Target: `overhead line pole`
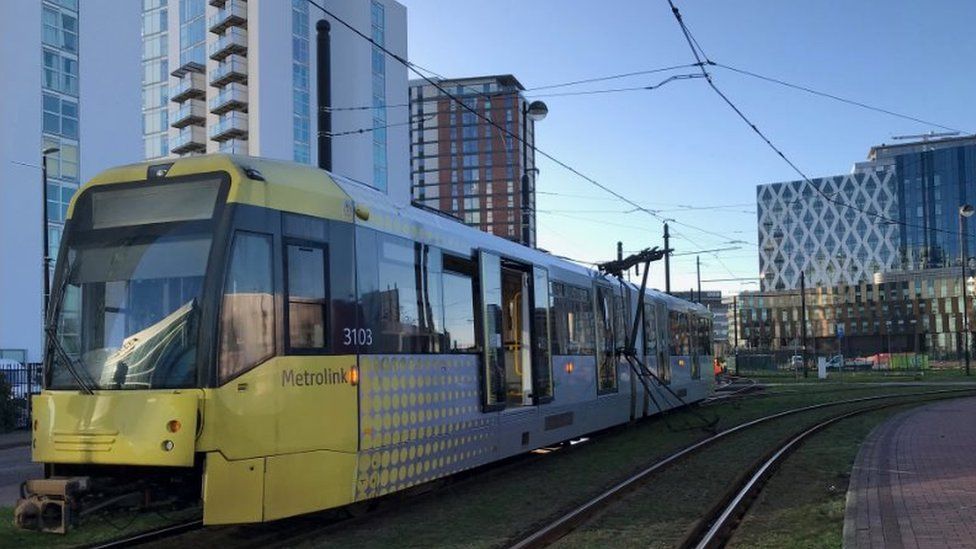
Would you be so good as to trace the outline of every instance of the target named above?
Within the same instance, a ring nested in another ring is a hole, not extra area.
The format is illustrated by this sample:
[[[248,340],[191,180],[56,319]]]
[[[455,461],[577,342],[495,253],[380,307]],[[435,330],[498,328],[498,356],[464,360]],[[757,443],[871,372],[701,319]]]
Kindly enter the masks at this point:
[[[697,299],[698,303],[701,303],[701,283],[700,260],[700,256],[696,256],[697,285],[697,290],[698,294]]]
[[[739,321],[737,303],[737,296],[733,296],[733,328],[734,332],[733,355],[735,358],[735,374],[739,376],[739,364],[737,359],[738,341],[738,327]]]
[[[800,283],[801,305],[801,330],[802,346],[803,374],[804,378],[808,377],[807,358],[807,324],[806,320],[807,318],[806,311],[805,272],[801,270]]]
[[[669,227],[667,221],[664,224],[664,254],[665,276],[665,291],[667,294],[671,294],[670,277],[670,256],[672,251],[670,247],[670,240]]]

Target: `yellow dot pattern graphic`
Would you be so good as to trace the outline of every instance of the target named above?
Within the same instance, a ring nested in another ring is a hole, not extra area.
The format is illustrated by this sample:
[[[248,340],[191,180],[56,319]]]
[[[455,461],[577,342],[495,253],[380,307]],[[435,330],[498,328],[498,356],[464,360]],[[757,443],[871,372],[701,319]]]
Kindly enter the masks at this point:
[[[396,491],[487,462],[495,449],[489,428],[491,419],[481,413],[478,385],[478,361],[476,356],[460,355],[375,355],[360,357],[360,451],[357,475],[357,501]]]

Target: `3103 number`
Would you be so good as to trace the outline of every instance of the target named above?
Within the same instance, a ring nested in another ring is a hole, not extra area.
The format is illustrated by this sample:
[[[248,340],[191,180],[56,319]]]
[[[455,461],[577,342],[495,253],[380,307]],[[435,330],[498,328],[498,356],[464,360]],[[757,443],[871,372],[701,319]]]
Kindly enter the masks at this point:
[[[372,329],[366,329],[362,328],[358,329],[350,328],[343,328],[343,344],[347,346],[355,345],[368,346],[373,344]]]

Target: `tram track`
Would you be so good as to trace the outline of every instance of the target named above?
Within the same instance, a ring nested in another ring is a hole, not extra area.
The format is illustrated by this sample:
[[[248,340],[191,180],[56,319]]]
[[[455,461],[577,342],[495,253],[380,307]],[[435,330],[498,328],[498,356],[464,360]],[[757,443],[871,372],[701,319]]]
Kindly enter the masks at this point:
[[[540,449],[459,473],[451,477],[435,480],[425,484],[346,508],[335,509],[263,523],[222,526],[206,528],[199,519],[164,526],[103,542],[87,545],[85,549],[103,549],[142,546],[163,548],[174,542],[188,546],[211,545],[228,545],[243,549],[257,548],[292,547],[303,542],[364,521],[381,519],[384,513],[395,512],[402,502],[416,502],[420,498],[463,486],[465,483],[485,479],[545,458],[550,453],[577,446],[596,438],[605,433],[620,430],[619,425],[583,438]]]
[[[728,492],[703,519],[699,520],[684,540],[683,547],[718,547],[728,540],[738,519],[761,488],[777,464],[808,437],[837,422],[853,416],[889,407],[976,394],[976,388],[968,388],[879,395],[808,405],[771,414],[742,423],[689,445],[657,461],[587,501],[530,532],[525,533],[507,546],[514,549],[544,547],[555,543],[590,521],[625,495],[637,489],[656,474],[703,451],[717,442],[750,429],[782,418],[834,407],[864,404],[870,405],[835,414],[811,427],[805,426],[748,468],[734,483],[735,489]],[[698,545],[714,527],[715,531],[704,545]],[[733,502],[734,508],[725,513]]]
[[[163,547],[174,542],[191,545],[226,544],[243,547],[274,547],[293,546],[366,521],[383,520],[384,515],[395,513],[402,501],[417,502],[419,498],[460,488],[467,482],[489,479],[494,476],[504,477],[505,471],[522,467],[557,449],[571,446],[568,442],[557,447],[541,449],[538,453],[523,454],[502,462],[465,472],[452,478],[416,487],[410,492],[390,495],[370,504],[375,510],[364,512],[365,504],[355,515],[343,510],[334,510],[262,524],[218,527],[204,529],[200,520],[183,522],[88,546],[100,548],[140,546]],[[640,480],[690,455],[724,437],[781,417],[840,405],[925,395],[976,393],[976,388],[969,388],[919,393],[896,393],[815,404],[782,411],[739,424],[684,448],[658,461],[611,488],[569,514],[577,514],[569,523],[559,525],[552,531],[541,537],[529,536],[516,543],[514,547],[534,547],[548,545],[581,524],[615,498],[639,484]],[[598,432],[586,438],[598,440],[605,432]],[[742,396],[762,394],[747,391]],[[619,426],[606,431],[620,430]]]
[[[169,538],[203,528],[202,520],[196,519],[187,521],[163,526],[115,539],[84,546],[87,549],[115,549],[145,544],[151,542]]]

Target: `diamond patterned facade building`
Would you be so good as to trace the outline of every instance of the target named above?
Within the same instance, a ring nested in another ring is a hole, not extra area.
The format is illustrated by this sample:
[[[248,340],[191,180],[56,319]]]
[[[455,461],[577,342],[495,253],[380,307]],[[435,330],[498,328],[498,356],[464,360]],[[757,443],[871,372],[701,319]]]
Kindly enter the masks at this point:
[[[804,271],[807,286],[833,286],[839,284],[851,284],[870,277],[873,273],[890,271],[898,264],[898,232],[895,224],[879,222],[878,218],[863,212],[875,212],[890,220],[898,213],[894,170],[880,169],[837,176],[762,185],[757,188],[759,260],[762,291],[792,289],[800,287],[800,273]],[[844,207],[847,203],[857,207]]]
[[[762,291],[793,290],[800,287],[800,272],[805,273],[807,287],[827,287],[870,280],[877,274],[893,271],[956,267],[969,238],[959,239],[957,210],[961,204],[976,203],[976,137],[967,136],[872,147],[867,161],[856,163],[850,174],[761,185],[757,187],[757,202],[760,282]]]
[[[963,288],[976,286],[976,248],[972,242],[976,233],[976,219],[960,217],[959,206],[976,204],[976,135],[942,138],[923,136],[919,141],[877,146],[846,175],[760,185],[757,190],[760,292],[741,292],[730,327],[733,347],[776,354],[781,363],[804,351],[822,356],[872,357],[874,367],[919,368],[961,364],[976,335],[976,299],[964,304]],[[806,284],[805,300],[800,297],[801,272]],[[962,258],[970,269],[963,285]]]

